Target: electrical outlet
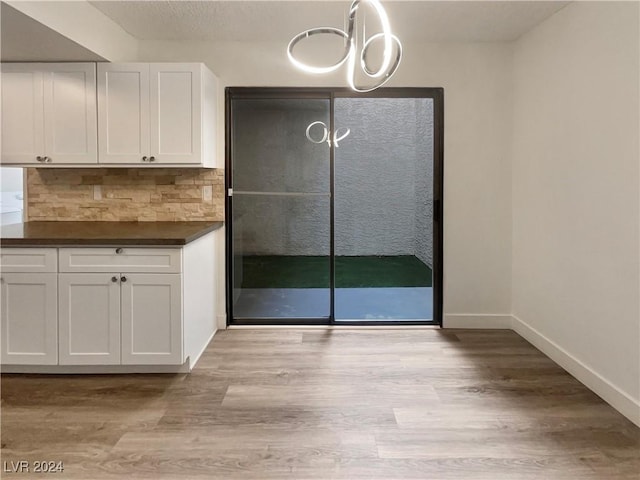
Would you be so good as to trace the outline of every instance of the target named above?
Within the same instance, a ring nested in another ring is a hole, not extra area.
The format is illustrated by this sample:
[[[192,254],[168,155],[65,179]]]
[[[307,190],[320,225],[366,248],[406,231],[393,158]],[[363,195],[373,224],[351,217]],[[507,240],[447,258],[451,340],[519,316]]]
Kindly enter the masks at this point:
[[[202,193],[203,201],[212,201],[213,197],[212,186],[210,185],[205,185],[204,187],[203,185]]]
[[[101,185],[94,185],[93,188],[93,196],[94,200],[101,200],[102,198],[102,196]]]

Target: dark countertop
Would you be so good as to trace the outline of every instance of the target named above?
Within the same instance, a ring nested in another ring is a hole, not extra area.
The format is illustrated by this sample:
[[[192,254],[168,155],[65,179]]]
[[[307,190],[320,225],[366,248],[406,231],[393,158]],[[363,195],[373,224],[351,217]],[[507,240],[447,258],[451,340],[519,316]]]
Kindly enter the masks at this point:
[[[5,247],[12,246],[32,247],[45,246],[183,246],[202,236],[223,226],[223,222],[192,221],[180,222],[154,222],[62,221],[33,221],[3,226],[0,230],[0,245]]]

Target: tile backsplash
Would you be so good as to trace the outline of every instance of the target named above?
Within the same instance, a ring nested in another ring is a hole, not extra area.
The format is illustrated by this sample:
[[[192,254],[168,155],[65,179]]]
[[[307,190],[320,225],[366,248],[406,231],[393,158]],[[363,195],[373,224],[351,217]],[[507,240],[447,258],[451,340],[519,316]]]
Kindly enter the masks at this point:
[[[224,170],[218,169],[143,168],[61,169],[27,168],[27,219],[33,221],[224,221]]]

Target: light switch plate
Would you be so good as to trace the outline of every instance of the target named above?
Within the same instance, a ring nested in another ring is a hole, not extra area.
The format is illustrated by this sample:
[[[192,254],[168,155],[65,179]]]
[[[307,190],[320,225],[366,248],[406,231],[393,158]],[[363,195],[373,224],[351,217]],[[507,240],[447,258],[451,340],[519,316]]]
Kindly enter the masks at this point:
[[[102,196],[101,185],[94,185],[93,188],[93,196],[94,200],[101,200],[102,198]]]
[[[210,185],[204,185],[202,191],[202,196],[204,201],[212,201],[213,195],[212,190],[212,186]]]

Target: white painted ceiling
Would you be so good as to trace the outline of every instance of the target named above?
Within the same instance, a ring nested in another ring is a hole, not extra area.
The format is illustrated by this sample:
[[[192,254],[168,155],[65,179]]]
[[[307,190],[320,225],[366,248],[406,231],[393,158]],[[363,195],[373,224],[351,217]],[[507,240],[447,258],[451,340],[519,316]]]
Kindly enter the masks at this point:
[[[318,26],[341,26],[351,1],[309,1],[305,0],[273,1],[216,0],[210,1],[92,1],[91,3],[136,38],[147,40],[224,41],[278,41],[287,40],[301,31]],[[564,1],[417,1],[382,1],[390,18],[393,31],[403,40],[434,42],[497,42],[514,40],[569,3]]]

